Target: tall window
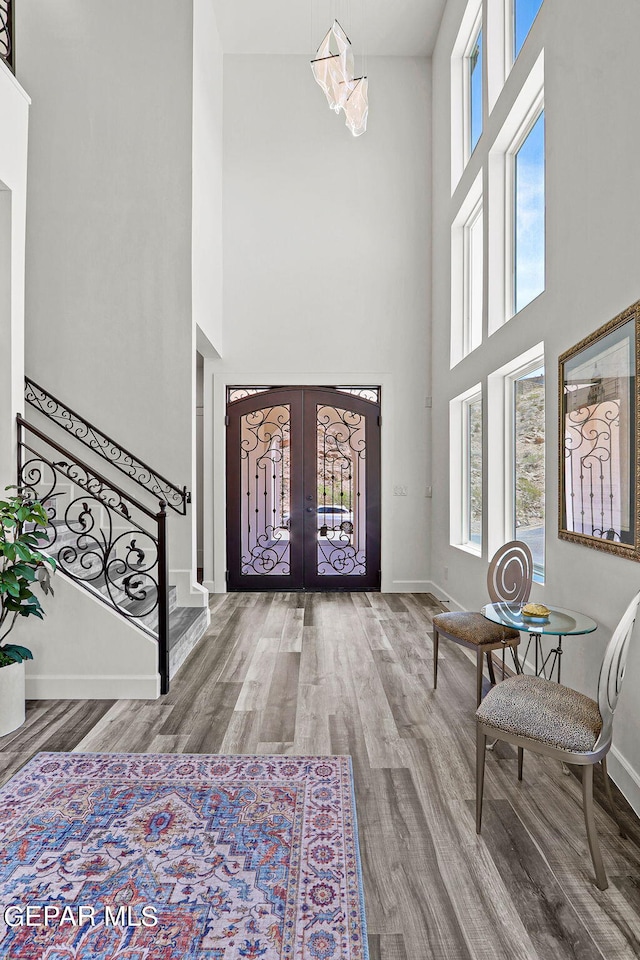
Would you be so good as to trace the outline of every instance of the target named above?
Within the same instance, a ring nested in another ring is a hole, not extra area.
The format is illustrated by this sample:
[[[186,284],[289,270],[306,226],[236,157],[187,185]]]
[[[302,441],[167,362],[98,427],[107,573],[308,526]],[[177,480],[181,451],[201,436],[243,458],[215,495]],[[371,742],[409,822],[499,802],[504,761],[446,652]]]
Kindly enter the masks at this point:
[[[479,171],[452,224],[451,238],[451,366],[455,365],[482,343],[483,329],[483,311],[484,257],[482,172]]]
[[[542,292],[545,286],[545,147],[544,112],[541,112],[514,155],[513,246],[514,312],[518,312]]]
[[[521,49],[538,12],[542,4],[543,0],[513,0],[513,36],[514,46],[513,55],[515,61]]]
[[[482,546],[483,506],[483,413],[482,388],[480,384],[476,385],[450,401],[450,543],[471,553],[481,556]]]
[[[469,155],[473,152],[482,132],[482,26],[481,22],[473,36],[467,58],[468,66],[468,82],[469,114],[468,118],[469,128]]]
[[[545,380],[544,367],[540,366],[511,380],[513,392],[513,509],[514,539],[526,542],[532,551],[536,579],[543,579],[544,571],[545,464],[545,407],[544,396]]]
[[[480,551],[482,543],[482,498],[483,494],[482,479],[482,398],[480,393],[466,400],[463,406],[465,435],[464,440],[464,486],[463,543]]]
[[[464,292],[464,328],[463,333],[464,341],[463,348],[465,356],[481,344],[482,340],[483,280],[483,215],[482,200],[480,200],[465,224],[463,240],[464,246],[463,258]]]
[[[481,137],[483,125],[483,41],[482,0],[467,0],[457,36],[451,54],[451,185],[452,195],[462,175],[466,165]]]

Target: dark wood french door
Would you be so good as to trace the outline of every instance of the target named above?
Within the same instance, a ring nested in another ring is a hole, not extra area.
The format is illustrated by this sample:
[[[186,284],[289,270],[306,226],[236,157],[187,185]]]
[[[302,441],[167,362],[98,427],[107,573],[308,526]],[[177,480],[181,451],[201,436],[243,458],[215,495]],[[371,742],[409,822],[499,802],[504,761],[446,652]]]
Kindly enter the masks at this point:
[[[227,527],[228,589],[233,590],[380,590],[380,412],[378,388],[283,387],[279,388],[229,388],[227,411]]]

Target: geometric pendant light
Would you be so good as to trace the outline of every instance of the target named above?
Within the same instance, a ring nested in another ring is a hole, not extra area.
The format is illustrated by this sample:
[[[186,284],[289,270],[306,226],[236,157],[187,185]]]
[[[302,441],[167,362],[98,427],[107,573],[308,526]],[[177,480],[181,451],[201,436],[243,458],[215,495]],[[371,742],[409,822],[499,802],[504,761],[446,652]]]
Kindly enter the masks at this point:
[[[334,23],[323,39],[311,64],[312,71],[317,82],[324,91],[330,108],[336,112],[345,111],[346,124],[354,136],[359,136],[366,131],[368,112],[368,81],[366,77],[354,78],[354,59],[350,41],[338,21],[334,19]]]
[[[347,126],[355,137],[359,136],[365,132],[367,128],[368,112],[368,78],[365,76],[353,81],[353,87],[345,103],[344,108]]]

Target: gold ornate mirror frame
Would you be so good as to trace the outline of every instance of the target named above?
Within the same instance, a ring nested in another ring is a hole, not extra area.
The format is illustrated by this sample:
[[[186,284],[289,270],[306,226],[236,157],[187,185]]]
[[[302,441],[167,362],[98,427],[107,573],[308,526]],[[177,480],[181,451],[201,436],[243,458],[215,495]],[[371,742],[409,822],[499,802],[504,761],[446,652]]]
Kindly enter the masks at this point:
[[[561,355],[559,359],[559,538],[640,561],[640,469],[638,433],[640,410],[640,300]]]

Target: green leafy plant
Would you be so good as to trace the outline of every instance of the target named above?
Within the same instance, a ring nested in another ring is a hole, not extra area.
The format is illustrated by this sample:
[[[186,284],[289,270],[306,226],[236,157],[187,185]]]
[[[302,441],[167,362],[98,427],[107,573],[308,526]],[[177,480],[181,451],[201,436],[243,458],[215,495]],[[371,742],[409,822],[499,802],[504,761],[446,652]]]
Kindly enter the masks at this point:
[[[4,642],[20,617],[34,616],[43,619],[43,609],[32,589],[37,582],[45,594],[53,594],[50,581],[51,575],[55,568],[55,560],[38,550],[39,541],[49,539],[43,529],[48,525],[48,518],[43,504],[19,492],[0,501],[0,668],[28,659],[33,659],[31,651],[26,647]],[[6,487],[7,491],[16,488]]]

